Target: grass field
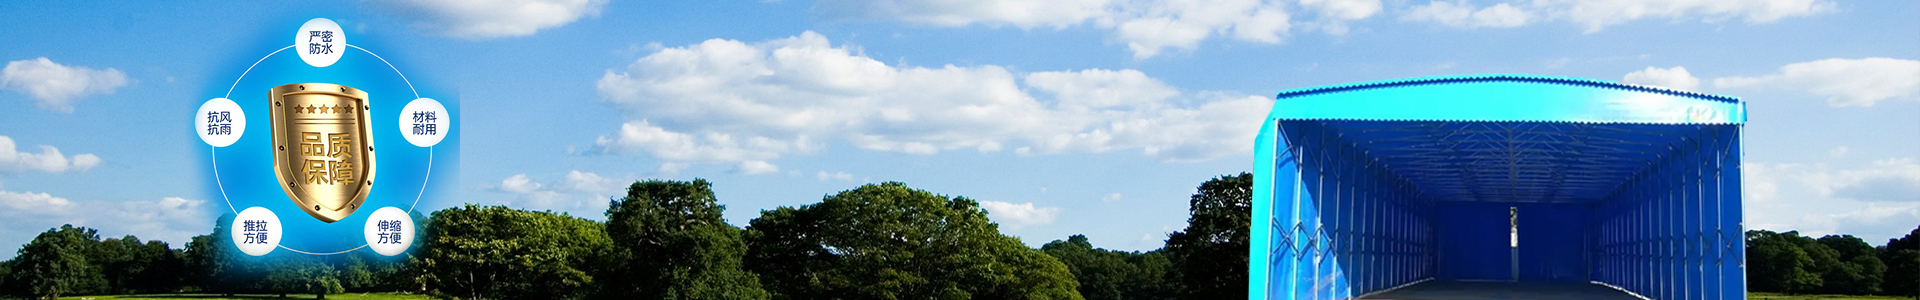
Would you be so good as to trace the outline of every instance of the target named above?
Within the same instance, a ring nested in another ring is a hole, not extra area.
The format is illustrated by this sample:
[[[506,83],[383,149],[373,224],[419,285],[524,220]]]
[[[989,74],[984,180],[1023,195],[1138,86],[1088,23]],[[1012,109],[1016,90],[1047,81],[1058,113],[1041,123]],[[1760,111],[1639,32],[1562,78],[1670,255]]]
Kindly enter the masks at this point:
[[[285,298],[281,298],[277,295],[237,295],[229,297],[216,294],[154,294],[152,295],[127,295],[93,296],[61,297],[60,299],[84,300],[89,299],[142,299],[165,300],[208,300],[231,299],[315,299],[313,294],[290,294]],[[327,299],[354,300],[361,300],[432,299],[424,295],[384,293],[348,293],[346,294],[333,294],[327,295]]]
[[[1757,300],[1860,300],[1910,300],[1915,298],[1909,297],[1871,296],[1833,295],[1785,295],[1774,293],[1754,292],[1749,294],[1748,299]]]

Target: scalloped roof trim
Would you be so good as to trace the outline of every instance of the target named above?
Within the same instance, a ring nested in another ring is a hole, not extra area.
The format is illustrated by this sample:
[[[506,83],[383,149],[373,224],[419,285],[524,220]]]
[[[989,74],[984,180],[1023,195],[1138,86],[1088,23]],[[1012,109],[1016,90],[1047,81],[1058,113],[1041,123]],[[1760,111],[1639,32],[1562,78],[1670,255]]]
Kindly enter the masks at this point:
[[[1716,95],[1651,86],[1629,84],[1591,79],[1520,74],[1478,74],[1476,75],[1455,75],[1411,78],[1324,86],[1282,91],[1277,94],[1276,99],[1281,99],[1347,92],[1413,86],[1501,82],[1510,82],[1563,85],[1632,91],[1732,103],[1742,103],[1738,97],[1722,95]]]

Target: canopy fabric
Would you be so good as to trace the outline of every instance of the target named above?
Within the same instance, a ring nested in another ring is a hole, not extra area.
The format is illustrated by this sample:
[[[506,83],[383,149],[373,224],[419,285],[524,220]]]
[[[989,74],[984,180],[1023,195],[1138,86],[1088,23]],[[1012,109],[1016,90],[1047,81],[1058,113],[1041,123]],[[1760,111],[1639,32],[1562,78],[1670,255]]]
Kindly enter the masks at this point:
[[[1279,93],[1270,118],[1283,124],[1279,130],[1313,120],[1347,141],[1415,185],[1426,195],[1445,201],[1537,202],[1588,202],[1602,199],[1637,172],[1656,163],[1667,150],[1699,140],[1714,125],[1735,125],[1745,123],[1744,103],[1737,98],[1585,79],[1512,74],[1494,74],[1414,78],[1292,90]]]
[[[1534,202],[1589,202],[1603,199],[1639,172],[1656,163],[1674,148],[1688,146],[1719,130],[1733,130],[1726,125],[1664,125],[1608,123],[1549,122],[1380,121],[1282,121],[1279,130],[1328,130],[1343,142],[1352,144],[1370,158],[1412,183],[1425,195],[1439,201]]]

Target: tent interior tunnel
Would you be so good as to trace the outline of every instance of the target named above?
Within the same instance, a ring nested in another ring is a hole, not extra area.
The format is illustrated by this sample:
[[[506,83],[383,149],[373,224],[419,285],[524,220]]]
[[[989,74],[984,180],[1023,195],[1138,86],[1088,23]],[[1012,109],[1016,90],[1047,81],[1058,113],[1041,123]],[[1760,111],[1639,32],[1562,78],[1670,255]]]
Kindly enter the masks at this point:
[[[1554,286],[1657,299],[1745,299],[1740,158],[1745,106],[1738,98],[1574,78],[1503,74],[1418,78],[1282,91],[1259,136],[1256,151],[1250,295],[1255,299],[1337,299],[1399,297],[1453,283],[1479,284],[1466,293],[1553,293]]]

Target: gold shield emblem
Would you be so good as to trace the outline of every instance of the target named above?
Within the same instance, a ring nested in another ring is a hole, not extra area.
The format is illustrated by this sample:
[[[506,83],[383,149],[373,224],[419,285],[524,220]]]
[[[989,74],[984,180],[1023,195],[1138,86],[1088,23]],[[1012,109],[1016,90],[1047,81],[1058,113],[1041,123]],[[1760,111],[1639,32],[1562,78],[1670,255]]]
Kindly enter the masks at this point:
[[[330,223],[349,217],[364,202],[373,182],[375,163],[369,119],[368,95],[363,91],[346,86],[324,83],[299,83],[279,86],[270,90],[270,97],[275,173],[282,189],[299,208],[319,220]]]

